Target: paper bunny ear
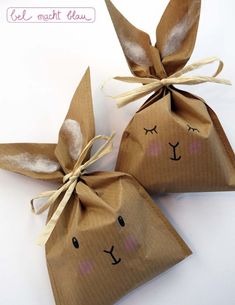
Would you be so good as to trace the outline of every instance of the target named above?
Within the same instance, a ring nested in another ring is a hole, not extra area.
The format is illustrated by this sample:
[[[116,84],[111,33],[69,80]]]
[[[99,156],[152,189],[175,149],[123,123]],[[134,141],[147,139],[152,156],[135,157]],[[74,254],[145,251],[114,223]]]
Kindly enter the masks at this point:
[[[95,135],[94,116],[92,102],[91,86],[90,77],[90,72],[89,68],[88,68],[79,85],[72,99],[69,110],[62,126],[59,133],[58,145],[57,145],[55,150],[55,154],[61,165],[66,173],[71,171],[80,154],[82,150]]]
[[[110,0],[105,0],[106,4],[118,37],[124,53],[130,68],[133,74],[140,77],[145,76],[151,74],[149,70],[152,65],[151,54],[151,43],[149,35],[133,26],[115,7]]]
[[[194,48],[195,43],[197,34],[200,15],[201,4],[201,0],[171,0],[166,9],[157,28],[157,48],[159,49],[163,64],[168,75],[168,76],[172,74],[178,70],[184,67],[191,55]]]
[[[0,168],[28,176],[34,178],[46,180],[60,180],[63,176],[60,165],[57,160],[54,154],[56,144],[0,144]]]

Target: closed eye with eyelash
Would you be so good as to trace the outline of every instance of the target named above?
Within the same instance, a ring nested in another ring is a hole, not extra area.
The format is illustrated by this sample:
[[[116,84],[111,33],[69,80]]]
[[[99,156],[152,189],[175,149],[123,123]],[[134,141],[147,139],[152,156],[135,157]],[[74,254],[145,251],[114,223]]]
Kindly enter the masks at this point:
[[[189,125],[187,125],[188,127],[188,132],[190,132],[191,131],[200,133],[200,131],[196,128],[194,128]]]
[[[144,128],[145,132],[145,136],[146,135],[149,133],[154,134],[154,133],[158,134],[157,129],[157,125],[155,125],[154,128],[150,129]]]

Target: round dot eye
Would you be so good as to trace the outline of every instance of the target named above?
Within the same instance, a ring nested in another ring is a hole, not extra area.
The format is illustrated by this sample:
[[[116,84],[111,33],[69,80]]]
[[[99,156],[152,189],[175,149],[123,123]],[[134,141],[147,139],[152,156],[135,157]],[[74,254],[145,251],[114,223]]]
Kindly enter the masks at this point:
[[[119,224],[123,227],[125,226],[125,222],[122,216],[119,216],[118,219]]]
[[[74,237],[72,239],[73,246],[77,249],[79,248],[79,244],[78,240]]]

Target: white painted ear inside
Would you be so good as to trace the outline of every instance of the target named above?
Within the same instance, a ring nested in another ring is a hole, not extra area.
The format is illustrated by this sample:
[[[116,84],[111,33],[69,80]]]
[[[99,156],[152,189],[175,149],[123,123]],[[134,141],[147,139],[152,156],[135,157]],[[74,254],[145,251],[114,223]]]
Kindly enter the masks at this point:
[[[129,59],[134,63],[141,66],[147,66],[147,67],[151,66],[151,61],[147,53],[143,47],[139,44],[134,41],[130,40],[129,38],[125,37],[123,33],[122,32],[119,36],[124,53],[128,59]]]
[[[199,2],[197,0],[193,0],[191,5],[189,9],[186,13],[184,17],[175,25],[167,35],[166,40],[163,47],[162,53],[162,57],[165,57],[173,54],[179,50],[192,27],[197,21],[200,14],[200,10],[196,10],[196,6],[197,7]]]
[[[0,160],[7,163],[16,168],[38,173],[51,173],[55,172],[60,169],[60,165],[58,162],[50,160],[46,156],[42,155],[35,155],[27,153],[20,153],[22,154],[12,155],[0,155]]]
[[[66,119],[63,124],[61,128],[61,131],[65,139],[66,139],[70,155],[73,160],[77,160],[81,152],[83,145],[83,136],[81,130],[80,124],[76,121],[71,119]]]

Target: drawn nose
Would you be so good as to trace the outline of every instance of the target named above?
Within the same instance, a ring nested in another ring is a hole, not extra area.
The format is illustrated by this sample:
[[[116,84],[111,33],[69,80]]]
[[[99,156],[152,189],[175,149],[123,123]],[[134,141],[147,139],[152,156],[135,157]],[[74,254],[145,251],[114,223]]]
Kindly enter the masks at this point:
[[[169,143],[169,144],[173,151],[173,156],[169,158],[174,161],[179,161],[181,159],[181,155],[179,156],[177,156],[177,154],[176,150],[179,145],[179,142],[178,142],[175,144]]]
[[[105,250],[102,252],[104,252],[110,255],[112,259],[112,265],[116,265],[120,263],[121,262],[121,258],[118,258],[118,259],[114,256],[113,252],[114,250],[114,246],[112,246],[110,251]]]

